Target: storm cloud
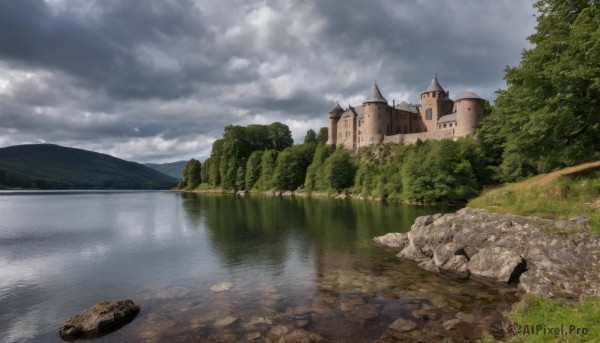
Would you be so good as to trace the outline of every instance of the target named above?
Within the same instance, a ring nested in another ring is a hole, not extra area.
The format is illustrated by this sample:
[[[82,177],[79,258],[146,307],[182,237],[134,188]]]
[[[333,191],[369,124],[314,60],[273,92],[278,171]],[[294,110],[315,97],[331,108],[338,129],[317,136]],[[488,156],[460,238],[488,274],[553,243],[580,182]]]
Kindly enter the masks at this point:
[[[436,71],[443,86],[453,94],[469,88],[493,102],[495,90],[505,87],[502,79],[504,66],[517,64],[522,50],[529,47],[526,38],[535,28],[533,0],[394,1],[390,0],[299,1],[295,0],[266,1],[172,0],[140,1],[124,0],[6,0],[0,2],[0,146],[47,142],[97,151],[140,162],[160,162],[207,157],[212,143],[227,125],[280,121],[290,126],[296,141],[301,140],[307,129],[326,126],[326,112],[338,99],[343,106],[360,104],[375,79],[388,100],[416,102]]]

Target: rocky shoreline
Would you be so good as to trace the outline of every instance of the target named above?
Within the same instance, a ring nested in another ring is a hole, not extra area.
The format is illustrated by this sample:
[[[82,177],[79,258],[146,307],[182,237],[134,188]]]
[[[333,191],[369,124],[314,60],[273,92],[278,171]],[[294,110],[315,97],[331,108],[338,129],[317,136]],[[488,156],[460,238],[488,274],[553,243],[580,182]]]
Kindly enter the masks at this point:
[[[211,194],[234,194],[241,197],[252,194],[257,194],[278,197],[290,197],[321,198],[350,199],[378,201],[384,201],[384,197],[370,196],[365,196],[348,192],[333,193],[321,192],[288,191],[283,190],[265,191],[253,191],[241,190],[237,191],[231,190],[226,190],[215,188],[217,189],[189,190],[176,190],[177,192]],[[465,203],[428,202],[410,202],[402,201],[412,205],[441,205],[439,204],[454,206],[464,206]]]
[[[418,217],[408,233],[392,233],[372,239],[379,245],[399,251],[398,257],[416,262],[421,268],[434,272],[449,272],[461,277],[468,277],[495,282],[514,284],[526,292],[549,298],[579,299],[584,296],[600,296],[600,237],[590,232],[587,217],[577,217],[566,220],[555,220],[514,215],[495,214],[479,209],[464,208],[454,213],[444,215],[440,214]]]

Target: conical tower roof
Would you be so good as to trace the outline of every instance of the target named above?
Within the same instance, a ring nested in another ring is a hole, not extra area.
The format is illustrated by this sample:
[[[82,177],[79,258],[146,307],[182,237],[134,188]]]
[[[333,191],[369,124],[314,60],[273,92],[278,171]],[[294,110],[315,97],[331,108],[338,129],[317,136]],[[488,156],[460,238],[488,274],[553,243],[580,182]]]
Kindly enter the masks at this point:
[[[336,102],[336,105],[327,113],[343,113],[344,111],[340,105],[339,106],[339,102]]]
[[[485,100],[472,91],[468,90],[467,90],[458,94],[453,100],[456,101],[466,99],[470,99]]]
[[[431,82],[427,88],[423,93],[428,92],[444,92],[444,90],[442,87],[439,83],[435,74]]]
[[[383,97],[376,83],[374,82],[370,92],[367,98],[364,102],[364,103],[373,102],[382,102],[387,104],[387,100]]]

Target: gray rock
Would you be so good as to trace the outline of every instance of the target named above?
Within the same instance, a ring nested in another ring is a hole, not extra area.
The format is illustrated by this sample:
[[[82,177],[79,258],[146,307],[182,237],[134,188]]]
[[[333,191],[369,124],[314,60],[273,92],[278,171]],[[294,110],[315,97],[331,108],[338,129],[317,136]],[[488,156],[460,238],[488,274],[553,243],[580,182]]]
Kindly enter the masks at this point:
[[[418,217],[408,233],[393,233],[373,239],[376,244],[400,250],[397,257],[414,261],[422,268],[433,272],[450,271],[462,276],[480,277],[498,282],[518,284],[524,291],[547,297],[556,297],[577,298],[581,296],[600,296],[600,273],[592,272],[600,270],[600,237],[589,232],[588,221],[585,217],[578,217],[565,220],[552,220],[535,217],[495,214],[479,209],[465,208],[451,214]]]
[[[271,328],[269,335],[277,337],[280,337],[288,333],[289,330],[288,327],[287,327],[283,325],[278,325]]]
[[[433,251],[433,261],[437,267],[442,267],[446,262],[452,258],[457,255],[457,252],[465,249],[461,245],[451,242],[452,243],[438,245]]]
[[[132,320],[139,313],[140,307],[131,300],[118,300],[116,301],[103,301],[88,309],[82,313],[71,317],[64,321],[60,328],[60,335],[64,337],[101,333],[126,323]]]
[[[412,311],[411,314],[414,317],[421,320],[437,320],[440,318],[440,314],[436,311],[433,309],[428,309],[422,308],[424,309],[417,309]]]
[[[379,313],[377,307],[373,305],[360,305],[356,307],[350,312],[354,317],[355,317],[362,320],[369,320],[378,317]]]
[[[459,320],[461,319],[451,319],[453,320],[449,320],[442,323],[443,328],[446,330],[451,330],[456,329],[456,328],[461,321]]]
[[[521,256],[509,249],[493,246],[495,247],[485,247],[472,257],[467,266],[469,272],[475,275],[481,276],[493,279],[500,282],[508,283],[513,272],[519,264],[523,263]]]
[[[296,329],[290,333],[284,336],[283,337],[282,341],[285,342],[308,343],[315,342],[320,342],[324,340],[323,337],[315,333],[311,332],[301,329]]]
[[[389,325],[388,328],[400,332],[406,332],[411,331],[417,328],[417,324],[415,322],[408,320],[400,318],[399,318]]]
[[[400,250],[405,247],[409,240],[406,234],[402,233],[389,233],[381,237],[376,237],[372,240],[377,244],[387,247]]]
[[[231,325],[237,321],[238,321],[238,318],[233,316],[226,316],[216,321],[215,324],[216,327],[225,327]]]
[[[251,331],[246,334],[246,340],[249,341],[257,340],[261,338],[261,332],[259,331]]]
[[[221,292],[229,290],[233,285],[232,283],[224,282],[222,283],[216,284],[211,286],[210,289],[211,291],[216,292]]]

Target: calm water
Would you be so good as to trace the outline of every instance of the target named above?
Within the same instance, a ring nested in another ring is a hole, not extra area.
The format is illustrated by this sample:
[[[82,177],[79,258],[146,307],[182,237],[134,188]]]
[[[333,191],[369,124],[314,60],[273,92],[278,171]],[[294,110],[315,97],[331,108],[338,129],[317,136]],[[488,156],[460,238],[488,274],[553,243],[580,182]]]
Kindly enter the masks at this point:
[[[133,299],[143,308],[134,321],[115,332],[97,339],[96,342],[223,341],[243,341],[251,335],[260,341],[297,328],[320,334],[327,340],[352,342],[361,341],[434,338],[451,337],[458,340],[488,334],[501,335],[501,315],[516,299],[514,289],[490,288],[475,282],[427,273],[413,264],[400,262],[391,251],[376,247],[371,242],[372,237],[394,231],[407,231],[415,217],[445,210],[433,207],[413,207],[369,201],[343,201],[330,199],[278,198],[258,196],[245,197],[187,194],[167,192],[2,192],[0,196],[0,342],[62,342],[57,331],[63,320],[104,299]],[[386,327],[397,318],[411,319],[419,325],[419,330],[402,337]],[[454,318],[460,311],[471,324],[446,332],[441,326],[442,321]],[[212,292],[209,287],[221,283],[232,284],[228,291]],[[431,311],[429,320],[414,317],[414,309]]]

